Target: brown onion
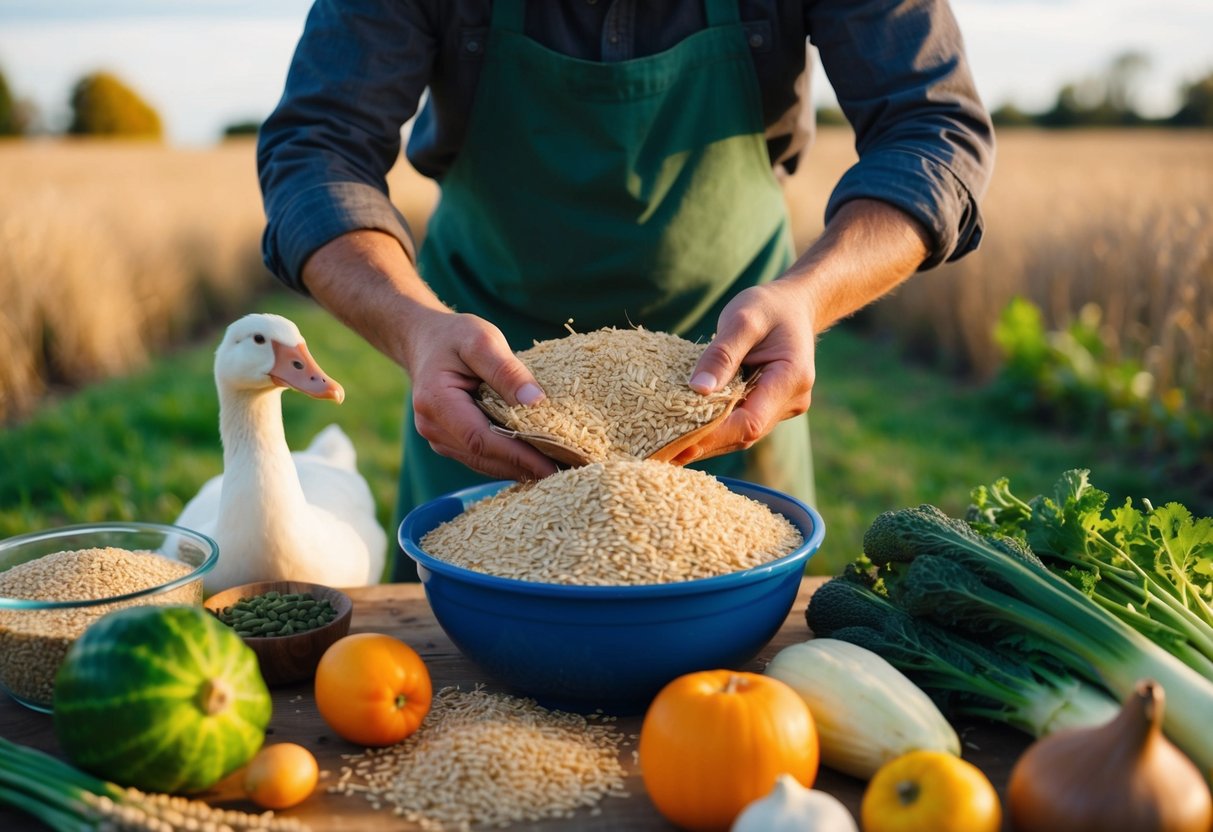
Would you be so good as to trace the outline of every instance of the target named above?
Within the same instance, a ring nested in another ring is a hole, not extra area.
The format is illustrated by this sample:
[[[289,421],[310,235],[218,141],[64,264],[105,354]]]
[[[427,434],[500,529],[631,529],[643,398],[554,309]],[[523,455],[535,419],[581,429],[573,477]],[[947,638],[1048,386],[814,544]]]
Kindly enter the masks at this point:
[[[1202,773],[1161,731],[1165,701],[1163,688],[1153,680],[1140,681],[1118,715],[1100,727],[1060,731],[1035,741],[1013,767],[1006,795],[1010,818],[1015,832],[1107,832],[1111,830],[1132,830],[1136,832],[1208,832],[1213,826],[1213,797]]]

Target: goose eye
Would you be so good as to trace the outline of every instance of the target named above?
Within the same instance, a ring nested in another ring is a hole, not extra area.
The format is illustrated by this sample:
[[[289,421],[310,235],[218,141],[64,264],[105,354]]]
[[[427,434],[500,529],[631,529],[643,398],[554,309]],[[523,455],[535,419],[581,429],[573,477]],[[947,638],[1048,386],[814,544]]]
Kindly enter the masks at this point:
[[[254,342],[258,344],[264,344],[266,340],[265,336],[261,334],[255,334],[253,338]]]
[[[292,361],[292,365],[295,369],[302,370],[303,368],[303,362],[297,360]]]

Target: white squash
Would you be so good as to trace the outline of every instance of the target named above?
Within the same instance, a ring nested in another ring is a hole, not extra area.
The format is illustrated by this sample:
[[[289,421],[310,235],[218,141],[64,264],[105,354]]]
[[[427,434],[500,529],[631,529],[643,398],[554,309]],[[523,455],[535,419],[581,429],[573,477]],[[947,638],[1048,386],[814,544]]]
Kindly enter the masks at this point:
[[[882,764],[911,750],[930,749],[961,755],[959,736],[929,697],[906,676],[879,655],[863,647],[837,639],[815,638],[782,649],[767,666],[765,673],[790,685],[808,704],[818,731],[822,763],[830,768],[865,780],[870,778]]]
[[[778,777],[771,793],[750,803],[735,820],[729,832],[859,832],[851,812],[836,798],[825,792],[805,788],[792,775],[784,773]]]

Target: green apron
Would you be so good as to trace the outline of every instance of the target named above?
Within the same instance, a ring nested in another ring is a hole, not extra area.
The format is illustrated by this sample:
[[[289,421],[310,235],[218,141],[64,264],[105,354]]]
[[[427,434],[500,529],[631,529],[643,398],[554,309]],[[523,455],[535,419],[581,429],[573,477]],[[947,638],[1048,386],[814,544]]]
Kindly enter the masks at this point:
[[[721,310],[737,291],[778,277],[794,259],[786,207],[767,154],[757,78],[739,17],[738,0],[706,0],[708,27],[663,53],[610,64],[579,60],[550,50],[523,35],[525,0],[495,0],[483,67],[465,143],[447,175],[419,257],[419,273],[442,300],[459,311],[479,315],[499,327],[515,351],[564,334],[569,318],[578,332],[635,325],[706,342],[713,335]],[[814,501],[807,416],[785,421],[751,450],[699,462],[693,467],[766,485]],[[458,462],[437,455],[415,431],[411,405],[406,416],[397,523],[414,506],[453,490],[488,481]],[[394,580],[416,580],[415,563],[397,552]]]

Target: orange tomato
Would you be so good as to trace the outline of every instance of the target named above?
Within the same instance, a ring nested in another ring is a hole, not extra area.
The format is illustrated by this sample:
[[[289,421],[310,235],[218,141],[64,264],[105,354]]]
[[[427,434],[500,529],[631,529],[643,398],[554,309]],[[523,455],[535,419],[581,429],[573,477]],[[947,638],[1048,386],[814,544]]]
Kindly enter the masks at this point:
[[[819,750],[815,723],[806,702],[785,682],[759,674],[726,670],[694,672],[675,679],[659,692],[645,713],[639,741],[639,758],[644,786],[657,809],[673,824],[688,830],[727,830],[746,805],[770,793],[780,773],[789,773],[807,788],[813,785],[818,770]]]
[[[1001,804],[995,788],[983,772],[971,763],[949,753],[931,750],[919,750],[906,753],[887,762],[876,772],[866,788],[861,803],[861,819],[864,832],[998,832],[1002,824]]]
[[[308,749],[294,743],[277,743],[262,747],[245,768],[242,783],[245,794],[259,806],[269,809],[285,809],[298,804],[312,794],[318,781],[319,771],[316,759]]]
[[[328,726],[346,740],[368,746],[385,746],[397,743],[409,736],[418,728],[429,710],[432,696],[432,686],[428,669],[418,654],[405,643],[384,634],[362,633],[344,637],[330,646],[321,658],[316,671],[314,687],[317,708]]]

